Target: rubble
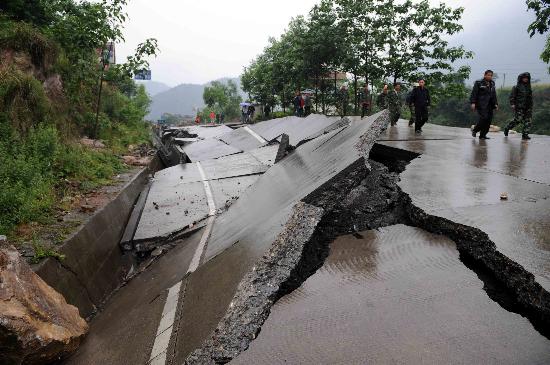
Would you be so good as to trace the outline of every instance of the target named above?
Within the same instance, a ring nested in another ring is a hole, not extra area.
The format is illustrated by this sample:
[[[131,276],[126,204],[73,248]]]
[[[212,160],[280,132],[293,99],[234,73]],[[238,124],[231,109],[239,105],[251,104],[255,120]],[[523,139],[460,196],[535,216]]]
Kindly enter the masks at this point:
[[[36,275],[15,248],[4,244],[0,250],[0,364],[44,364],[60,359],[76,350],[88,330],[88,325],[80,316],[77,308],[67,304],[64,298]]]
[[[106,148],[106,145],[100,140],[91,139],[86,137],[84,137],[79,140],[79,143],[84,146],[96,149],[102,149]]]

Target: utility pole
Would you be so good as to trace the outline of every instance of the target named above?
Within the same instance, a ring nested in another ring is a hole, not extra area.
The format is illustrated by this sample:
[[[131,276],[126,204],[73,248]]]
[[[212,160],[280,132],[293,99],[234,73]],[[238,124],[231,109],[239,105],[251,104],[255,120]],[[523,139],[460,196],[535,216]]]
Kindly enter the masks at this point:
[[[503,81],[502,88],[500,89],[504,89],[506,80],[506,73],[504,73],[503,76]]]

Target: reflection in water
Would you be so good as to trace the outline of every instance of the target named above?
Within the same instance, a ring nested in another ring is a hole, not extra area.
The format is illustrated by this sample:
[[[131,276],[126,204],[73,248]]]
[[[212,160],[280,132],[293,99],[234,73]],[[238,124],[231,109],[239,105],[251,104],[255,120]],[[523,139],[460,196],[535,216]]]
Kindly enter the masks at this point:
[[[477,167],[484,168],[486,167],[488,158],[487,140],[479,140],[473,139],[472,141],[473,159],[472,164]],[[466,177],[467,184],[473,188],[474,194],[476,196],[481,196],[485,194],[489,188],[486,174],[467,174]]]
[[[522,176],[527,158],[527,155],[529,143],[522,141],[519,144],[519,149],[517,144],[507,138],[503,143],[507,146],[508,154],[508,158],[504,159],[502,168],[505,173],[515,176]]]

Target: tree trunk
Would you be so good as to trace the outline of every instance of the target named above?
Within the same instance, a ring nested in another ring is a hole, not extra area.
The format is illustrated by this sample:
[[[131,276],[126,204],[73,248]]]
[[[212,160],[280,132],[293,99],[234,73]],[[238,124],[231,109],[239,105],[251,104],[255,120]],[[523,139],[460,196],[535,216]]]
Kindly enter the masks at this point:
[[[319,79],[319,73],[316,73],[315,88],[315,112],[318,113],[318,97]]]
[[[354,114],[357,115],[358,113],[358,94],[357,90],[358,86],[358,78],[356,74],[354,72],[354,95],[355,101],[354,110]]]

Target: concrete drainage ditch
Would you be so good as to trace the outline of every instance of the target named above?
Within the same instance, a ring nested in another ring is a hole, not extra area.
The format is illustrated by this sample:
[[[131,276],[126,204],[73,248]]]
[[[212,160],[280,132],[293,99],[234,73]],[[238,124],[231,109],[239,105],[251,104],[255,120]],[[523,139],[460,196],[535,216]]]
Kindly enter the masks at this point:
[[[330,243],[340,236],[400,224],[419,228],[433,234],[446,236],[455,243],[462,263],[482,280],[488,296],[505,309],[519,314],[529,319],[534,328],[549,339],[550,317],[550,296],[524,268],[497,251],[496,246],[485,233],[475,228],[455,223],[449,220],[428,214],[413,204],[410,198],[397,184],[399,176],[409,162],[419,155],[379,145],[375,145],[370,153],[370,160],[360,159],[294,206],[293,214],[284,229],[267,252],[241,282],[227,312],[212,335],[202,346],[187,357],[185,364],[227,363],[246,350],[259,334],[274,304],[282,297],[298,288],[322,266],[329,253]]]

